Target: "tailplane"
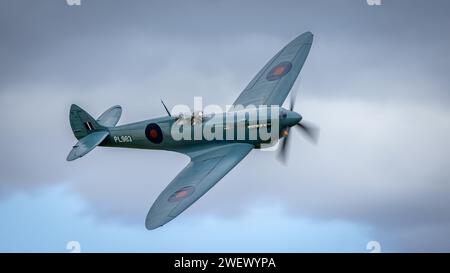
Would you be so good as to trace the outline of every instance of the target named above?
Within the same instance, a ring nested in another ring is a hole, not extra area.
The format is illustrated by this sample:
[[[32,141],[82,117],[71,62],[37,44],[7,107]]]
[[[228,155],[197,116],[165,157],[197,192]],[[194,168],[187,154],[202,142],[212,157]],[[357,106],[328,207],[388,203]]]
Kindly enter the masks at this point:
[[[108,127],[114,127],[118,122],[121,116],[122,110],[121,106],[117,105],[110,108],[103,113],[97,120],[98,123],[103,126]]]
[[[75,136],[79,141],[73,148],[67,157],[67,161],[72,161],[83,156],[100,144],[105,139],[109,136],[109,128],[113,127],[116,125],[120,118],[122,110],[120,106],[114,106],[108,109],[96,120],[79,106],[74,104],[71,106],[69,119],[72,130]]]

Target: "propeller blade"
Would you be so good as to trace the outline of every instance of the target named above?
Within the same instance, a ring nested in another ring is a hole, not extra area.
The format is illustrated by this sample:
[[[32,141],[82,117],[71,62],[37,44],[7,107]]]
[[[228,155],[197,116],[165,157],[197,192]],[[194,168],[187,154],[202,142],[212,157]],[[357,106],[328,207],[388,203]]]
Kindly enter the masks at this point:
[[[290,99],[290,111],[293,111],[295,103],[296,97],[296,92],[292,91],[294,92],[291,92]]]
[[[284,164],[286,164],[287,160],[287,151],[289,140],[289,135],[286,135],[281,141],[281,146],[279,150],[278,157],[279,160]],[[289,129],[287,129],[288,134],[289,133]]]
[[[296,128],[298,128],[300,132],[304,134],[307,138],[310,141],[315,144],[317,144],[320,133],[320,128],[310,123],[303,121],[302,122],[297,124]]]

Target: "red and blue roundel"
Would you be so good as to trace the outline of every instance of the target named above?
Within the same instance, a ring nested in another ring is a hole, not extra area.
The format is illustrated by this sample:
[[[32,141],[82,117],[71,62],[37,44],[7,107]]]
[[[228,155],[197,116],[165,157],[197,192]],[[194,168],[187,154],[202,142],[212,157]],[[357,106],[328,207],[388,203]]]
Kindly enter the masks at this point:
[[[145,135],[147,138],[147,139],[156,144],[158,144],[162,142],[163,138],[163,136],[161,128],[155,123],[151,123],[147,125],[145,131]]]
[[[171,195],[170,196],[168,199],[169,202],[176,202],[181,200],[189,196],[194,192],[195,188],[192,186],[186,186],[175,192]]]
[[[279,79],[285,75],[290,71],[292,67],[292,63],[291,63],[287,61],[286,62],[282,62],[277,65],[270,70],[266,77],[267,80],[270,81],[278,80]]]

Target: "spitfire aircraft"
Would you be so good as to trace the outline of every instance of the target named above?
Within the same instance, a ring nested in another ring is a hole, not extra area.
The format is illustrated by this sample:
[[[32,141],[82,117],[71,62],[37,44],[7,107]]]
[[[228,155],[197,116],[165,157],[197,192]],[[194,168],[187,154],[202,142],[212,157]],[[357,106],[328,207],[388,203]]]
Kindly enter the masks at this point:
[[[313,33],[307,32],[297,37],[277,53],[257,74],[234,102],[232,106],[240,106],[222,113],[206,114],[195,112],[188,115],[171,115],[165,104],[161,101],[168,115],[158,118],[117,126],[122,110],[121,106],[113,106],[96,119],[78,106],[73,104],[70,109],[70,124],[74,134],[78,141],[67,157],[67,161],[72,161],[85,155],[97,146],[166,150],[182,153],[190,157],[191,161],[160,194],[150,209],[146,218],[146,229],[155,229],[174,219],[208,191],[249,153],[253,149],[261,148],[265,144],[269,145],[281,139],[280,158],[285,159],[290,128],[295,126],[315,143],[318,135],[318,128],[302,121],[302,116],[293,110],[295,98],[292,93],[289,110],[282,106],[305,62],[313,41]],[[195,138],[182,138],[174,137],[173,128],[180,124],[191,129],[208,127],[217,135],[223,135],[238,128],[244,128],[244,137],[206,139],[205,137]],[[276,139],[264,139],[258,134],[263,128],[276,133]],[[271,113],[262,118],[261,109]],[[251,133],[257,132],[256,137],[250,138]]]

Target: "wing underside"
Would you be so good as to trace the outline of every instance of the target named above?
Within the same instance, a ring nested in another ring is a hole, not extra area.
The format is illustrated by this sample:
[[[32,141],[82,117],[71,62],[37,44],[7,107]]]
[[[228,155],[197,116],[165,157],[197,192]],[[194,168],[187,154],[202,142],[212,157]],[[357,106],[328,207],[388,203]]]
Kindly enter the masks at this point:
[[[311,32],[306,32],[296,38],[287,45],[274,56],[258,73],[242,92],[233,104],[246,106],[251,105],[257,106],[262,105],[282,105],[294,83],[309,53],[313,40],[313,36]]]
[[[146,219],[146,229],[154,229],[163,225],[176,217],[202,196],[210,189],[248,154],[255,147],[251,144],[237,143],[195,149],[197,150],[187,153],[191,158],[190,162],[161,193],[150,209]],[[235,101],[233,105],[241,105],[245,106],[252,105],[256,106],[263,105],[282,105],[294,83],[305,61],[311,47],[313,36],[309,31],[296,38],[275,55],[259,72]]]
[[[147,229],[154,229],[172,220],[186,209],[202,196],[211,188],[236,165],[255,147],[253,145],[240,143],[234,143],[202,149],[190,154],[191,158],[190,162],[174,179],[162,192],[152,206],[146,218],[146,225]]]

